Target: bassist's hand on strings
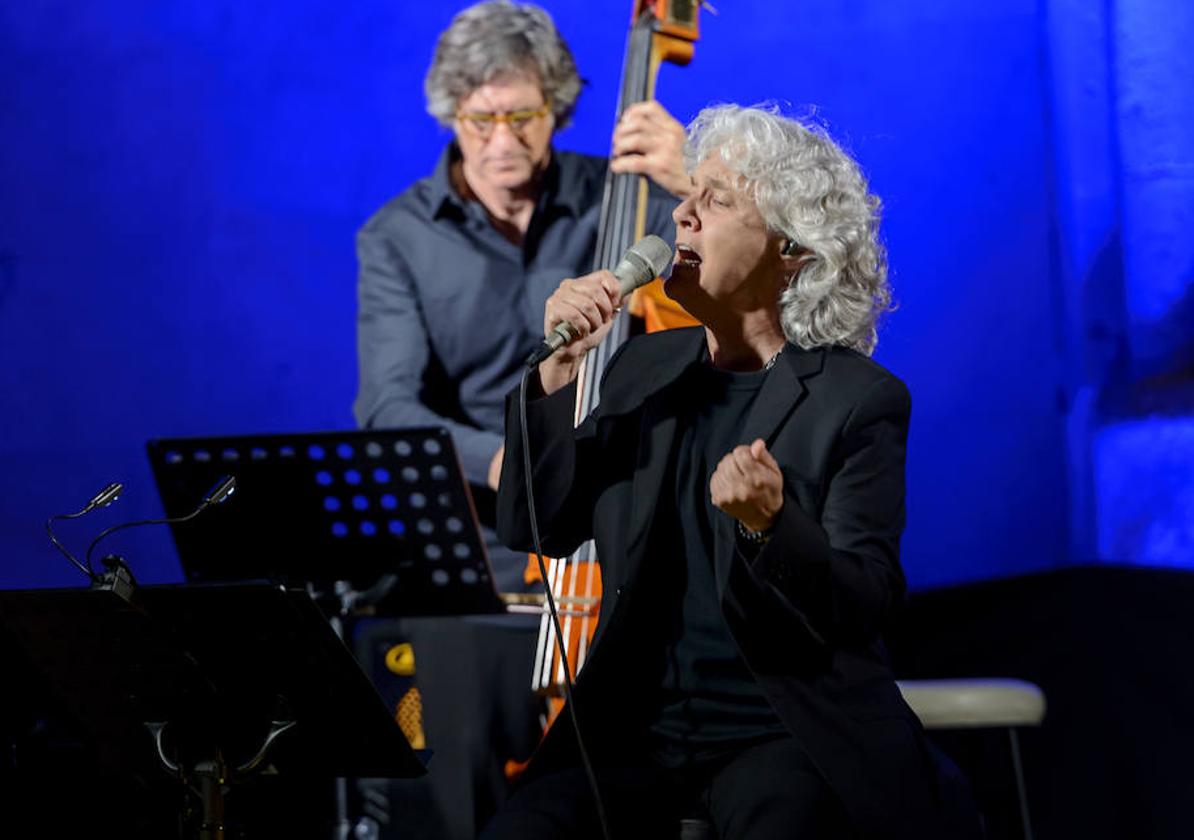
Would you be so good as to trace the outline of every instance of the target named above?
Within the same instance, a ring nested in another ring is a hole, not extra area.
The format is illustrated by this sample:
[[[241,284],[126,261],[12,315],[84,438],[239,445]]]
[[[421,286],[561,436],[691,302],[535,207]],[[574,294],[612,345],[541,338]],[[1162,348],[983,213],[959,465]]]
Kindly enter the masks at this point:
[[[683,155],[685,128],[656,101],[650,100],[633,104],[626,109],[614,132],[610,167],[614,172],[646,175],[662,187],[681,199],[686,198],[691,191],[692,183],[684,164]]]
[[[590,349],[597,346],[608,331],[621,301],[621,289],[618,279],[609,270],[602,270],[574,279],[565,279],[545,303],[544,334],[548,334],[560,323],[569,322],[580,336],[557,351],[539,366],[539,373],[544,394],[551,394],[563,387],[577,377],[581,360]]]

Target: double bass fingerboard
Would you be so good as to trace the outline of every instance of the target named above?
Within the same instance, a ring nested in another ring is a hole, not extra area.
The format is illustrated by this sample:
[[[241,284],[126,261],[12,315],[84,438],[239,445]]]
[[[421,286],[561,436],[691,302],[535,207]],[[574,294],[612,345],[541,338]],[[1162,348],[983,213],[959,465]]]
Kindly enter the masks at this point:
[[[616,118],[620,119],[626,107],[654,98],[654,82],[661,60],[672,60],[684,64],[691,55],[691,41],[696,38],[696,0],[663,0],[641,6],[629,31]],[[613,268],[623,254],[644,235],[648,187],[646,177],[634,174],[621,174],[607,171],[600,214],[594,270]],[[590,539],[567,558],[548,560],[548,584],[557,600],[564,604],[594,604],[600,600],[601,585],[595,545]],[[586,355],[579,372],[574,421],[577,426],[598,406],[600,383],[610,359],[631,335],[631,316],[627,307],[623,307],[603,341]],[[565,676],[550,615],[545,613],[540,624],[532,686],[537,693],[559,697]],[[596,606],[584,609],[565,609],[561,614],[561,630],[573,675],[583,666],[597,615]]]

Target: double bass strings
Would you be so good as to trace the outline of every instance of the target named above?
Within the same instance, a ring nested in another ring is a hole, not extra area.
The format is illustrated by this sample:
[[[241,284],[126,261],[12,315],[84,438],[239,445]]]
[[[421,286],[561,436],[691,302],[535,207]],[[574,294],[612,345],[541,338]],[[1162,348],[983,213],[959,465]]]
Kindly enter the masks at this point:
[[[638,206],[643,176],[607,171],[599,220],[597,245],[593,269],[611,268],[638,237]],[[557,626],[545,615],[541,623],[536,649],[533,686],[536,691],[549,693],[567,679],[563,661],[555,662],[552,651],[556,646],[571,652],[575,640],[577,652],[576,671],[582,666],[587,652],[590,625],[595,620],[585,611],[577,621],[574,610],[566,610],[562,628]],[[630,315],[624,308],[615,319],[610,331],[599,345],[585,357],[580,366],[574,424],[579,425],[597,406],[602,375],[617,349],[629,338],[631,327]],[[629,104],[647,100],[650,95],[651,55],[654,17],[645,12],[628,35],[617,114],[618,119]],[[554,596],[575,604],[578,598],[593,599],[598,585],[595,548],[589,540],[568,558],[551,560],[544,580]],[[575,571],[587,562],[583,575]],[[577,591],[582,576],[584,581],[583,590]]]

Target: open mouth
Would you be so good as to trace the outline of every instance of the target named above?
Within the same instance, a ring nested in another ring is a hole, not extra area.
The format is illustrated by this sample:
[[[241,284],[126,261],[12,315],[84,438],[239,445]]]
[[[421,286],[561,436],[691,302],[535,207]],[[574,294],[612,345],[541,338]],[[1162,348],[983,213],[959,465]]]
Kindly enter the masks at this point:
[[[676,255],[674,261],[674,265],[690,269],[695,269],[700,265],[701,259],[698,253],[688,245],[684,244],[678,244],[676,250]]]

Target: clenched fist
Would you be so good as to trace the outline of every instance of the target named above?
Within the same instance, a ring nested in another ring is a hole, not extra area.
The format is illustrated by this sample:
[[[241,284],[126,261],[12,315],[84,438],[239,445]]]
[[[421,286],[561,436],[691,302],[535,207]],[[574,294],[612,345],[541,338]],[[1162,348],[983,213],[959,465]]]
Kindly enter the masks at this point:
[[[763,439],[757,439],[749,445],[738,445],[719,462],[710,480],[711,500],[716,507],[738,520],[748,530],[758,532],[771,529],[783,504],[783,478],[778,464],[768,451]]]

